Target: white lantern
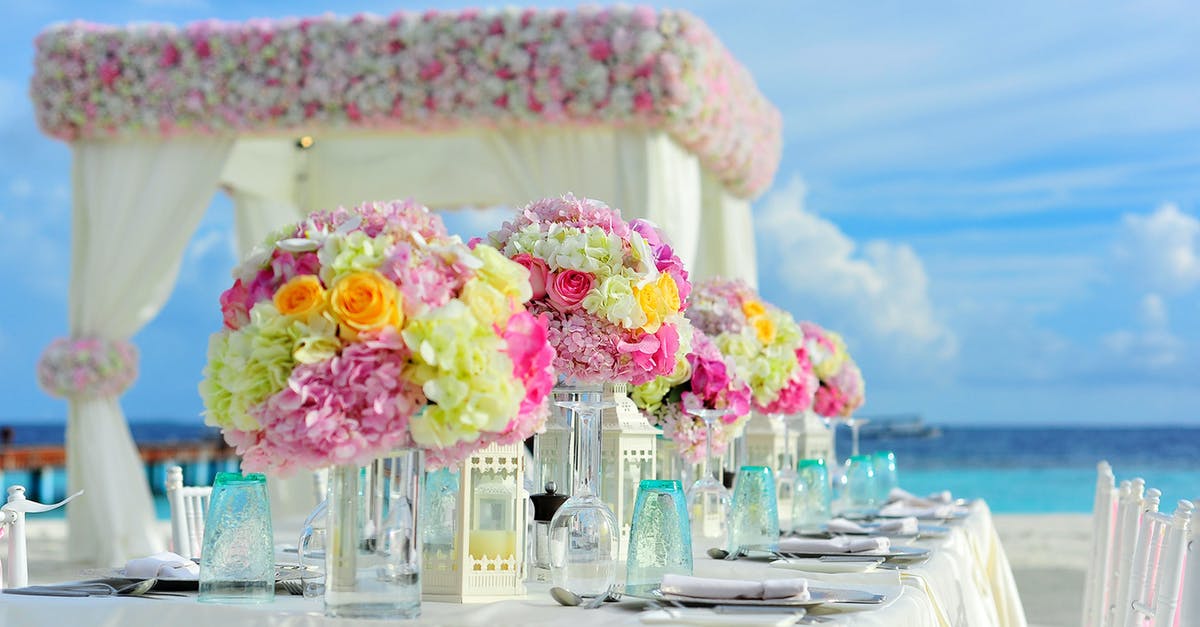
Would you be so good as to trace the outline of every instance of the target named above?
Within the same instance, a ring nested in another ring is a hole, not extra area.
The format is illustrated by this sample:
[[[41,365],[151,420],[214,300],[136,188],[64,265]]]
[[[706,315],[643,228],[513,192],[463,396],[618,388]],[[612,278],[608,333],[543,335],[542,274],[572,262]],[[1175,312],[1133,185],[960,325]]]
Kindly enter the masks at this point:
[[[626,555],[634,508],[640,481],[655,478],[656,450],[658,430],[653,427],[628,396],[628,386],[623,383],[605,385],[606,401],[610,396],[615,406],[603,411],[601,425],[601,470],[600,497],[612,509],[621,528],[620,556]]]
[[[743,435],[745,453],[743,459],[739,461],[739,465],[766,466],[771,468],[777,473],[784,465],[788,450],[785,434],[785,427],[780,417],[753,412],[745,427]]]
[[[425,502],[422,584],[423,599],[431,601],[456,602],[491,602],[525,595],[525,538],[528,495],[523,487],[525,460],[523,443],[494,444],[472,454],[453,473],[443,473],[436,482],[430,474]]]
[[[801,415],[793,417],[793,423],[791,427],[792,434],[797,438],[796,449],[796,462],[805,459],[824,459],[827,467],[838,462],[834,457],[834,429],[814,412],[808,411]]]

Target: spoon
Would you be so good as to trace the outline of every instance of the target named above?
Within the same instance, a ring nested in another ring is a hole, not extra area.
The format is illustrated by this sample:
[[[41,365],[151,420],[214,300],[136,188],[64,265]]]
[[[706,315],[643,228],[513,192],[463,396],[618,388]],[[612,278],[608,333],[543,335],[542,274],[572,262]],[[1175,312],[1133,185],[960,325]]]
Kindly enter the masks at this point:
[[[606,594],[597,595],[586,598],[562,587],[551,587],[550,592],[551,596],[561,605],[569,607],[573,607],[582,605],[584,609],[595,609],[601,606],[608,598],[613,598],[618,601],[620,596],[614,595],[611,587]]]
[[[707,550],[707,554],[710,558],[718,560],[724,560],[731,554],[727,551],[719,548],[714,547]]]

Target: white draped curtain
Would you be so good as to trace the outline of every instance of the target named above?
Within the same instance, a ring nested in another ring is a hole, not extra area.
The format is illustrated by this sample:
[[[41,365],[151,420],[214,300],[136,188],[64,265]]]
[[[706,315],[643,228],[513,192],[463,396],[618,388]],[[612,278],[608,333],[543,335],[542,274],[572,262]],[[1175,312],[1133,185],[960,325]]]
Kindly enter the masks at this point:
[[[222,167],[233,144],[233,138],[197,138],[165,140],[85,140],[74,144],[73,178],[74,190],[73,257],[69,301],[70,334],[126,341],[159,312],[173,288],[185,248],[213,195]],[[69,490],[84,490],[86,494],[68,506],[69,549],[73,559],[108,565],[123,564],[128,558],[147,555],[162,549],[162,539],[154,527],[155,514],[146,476],[117,397],[71,400],[66,437]]]

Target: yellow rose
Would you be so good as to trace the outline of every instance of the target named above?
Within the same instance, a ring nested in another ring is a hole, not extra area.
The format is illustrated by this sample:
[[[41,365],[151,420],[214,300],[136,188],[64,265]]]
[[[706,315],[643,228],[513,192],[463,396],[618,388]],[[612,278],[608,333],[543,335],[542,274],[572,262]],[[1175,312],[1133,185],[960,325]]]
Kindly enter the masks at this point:
[[[751,323],[760,342],[764,345],[768,345],[774,340],[776,333],[776,328],[774,323],[767,315],[761,315],[751,319]]]
[[[470,309],[477,320],[488,325],[494,324],[505,325],[514,312],[516,303],[515,297],[507,295],[489,283],[478,278],[474,278],[467,282],[462,289],[461,298]]]
[[[368,270],[345,274],[336,280],[330,291],[330,309],[342,326],[341,332],[343,336],[352,339],[356,337],[358,332],[379,329],[389,325],[399,327],[404,319],[401,310],[401,297],[396,285],[374,270]]]
[[[640,328],[647,333],[654,333],[661,327],[663,320],[662,312],[665,308],[662,294],[657,283],[649,283],[643,286],[634,288],[636,301],[646,318],[646,322]]]
[[[667,317],[678,312],[681,306],[681,301],[677,285],[671,274],[663,272],[660,277],[657,283],[658,288],[662,296],[662,301],[664,305],[664,317]]]
[[[761,302],[756,300],[747,300],[742,303],[742,308],[743,312],[748,319],[752,320],[757,317],[761,316],[765,314],[765,308]]]
[[[277,289],[273,299],[276,309],[283,315],[298,318],[306,318],[312,313],[318,312],[325,307],[325,291],[317,277],[313,275],[300,275],[293,278]]]

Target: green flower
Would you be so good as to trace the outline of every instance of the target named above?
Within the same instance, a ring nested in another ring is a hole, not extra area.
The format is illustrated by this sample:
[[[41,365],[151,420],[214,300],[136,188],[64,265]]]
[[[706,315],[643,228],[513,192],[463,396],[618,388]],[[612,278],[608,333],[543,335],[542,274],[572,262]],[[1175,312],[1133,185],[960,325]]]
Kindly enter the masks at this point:
[[[269,301],[256,304],[250,313],[250,323],[238,330],[214,334],[210,339],[208,358],[200,391],[206,407],[205,414],[207,424],[246,431],[259,429],[260,425],[250,413],[251,408],[285,387],[296,361],[293,355],[298,339],[304,334],[299,327],[308,328],[306,324],[283,317]]]
[[[378,269],[386,259],[390,241],[388,236],[384,234],[371,238],[361,231],[355,231],[343,236],[329,236],[318,251],[318,257],[321,265],[320,276],[326,286],[332,286],[337,277],[348,273]]]
[[[615,275],[605,279],[583,298],[582,305],[585,310],[594,315],[604,318],[613,323],[628,329],[637,329],[646,324],[647,318],[635,297],[632,283],[625,276]]]
[[[529,301],[532,297],[532,289],[530,283],[529,271],[522,265],[511,260],[492,247],[479,243],[473,251],[474,255],[483,263],[482,267],[476,270],[476,278],[502,293],[515,298],[520,304]]]

